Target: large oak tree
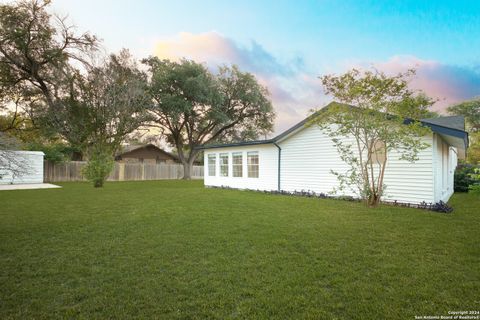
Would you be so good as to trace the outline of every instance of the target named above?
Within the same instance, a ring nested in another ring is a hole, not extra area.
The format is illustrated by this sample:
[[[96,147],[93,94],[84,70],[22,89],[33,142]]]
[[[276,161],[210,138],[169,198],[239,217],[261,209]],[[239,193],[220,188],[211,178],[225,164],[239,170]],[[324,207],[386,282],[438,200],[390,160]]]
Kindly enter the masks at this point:
[[[255,140],[258,136],[272,131],[274,115],[273,108],[268,96],[268,90],[260,85],[252,74],[240,71],[236,66],[229,67],[225,66],[220,68],[218,74],[212,74],[204,65],[188,60],[177,62],[152,57],[143,61],[149,68],[151,78],[149,87],[153,102],[150,110],[155,119],[155,123],[167,138],[168,142],[176,147],[178,155],[184,166],[184,179],[191,179],[191,168],[199,152],[198,147],[203,145],[221,141],[231,141],[239,138]]]

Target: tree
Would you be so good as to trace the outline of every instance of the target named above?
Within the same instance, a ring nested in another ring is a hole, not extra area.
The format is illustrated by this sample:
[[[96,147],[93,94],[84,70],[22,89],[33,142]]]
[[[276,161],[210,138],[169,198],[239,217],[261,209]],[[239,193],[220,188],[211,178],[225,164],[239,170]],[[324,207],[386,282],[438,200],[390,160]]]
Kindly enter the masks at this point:
[[[72,59],[86,64],[85,56],[97,49],[98,45],[98,39],[88,33],[77,35],[73,26],[66,24],[66,19],[61,17],[51,15],[46,11],[50,1],[30,0],[24,0],[11,4],[0,5],[0,86],[20,87],[24,89],[23,96],[28,97],[34,95],[41,94],[48,107],[55,109],[59,105],[58,96],[64,94],[62,86],[65,75],[65,68]]]
[[[313,118],[312,123],[318,124],[331,139],[341,158],[348,166],[348,170],[344,172],[331,172],[338,177],[340,185],[339,190],[349,188],[363,199],[370,206],[376,206],[380,201],[385,191],[384,177],[387,167],[387,161],[393,150],[399,151],[400,159],[411,161],[416,161],[419,151],[428,146],[420,139],[430,131],[417,120],[429,115],[428,108],[434,102],[423,94],[417,94],[408,89],[407,78],[413,75],[414,71],[410,71],[391,77],[377,71],[359,71],[354,69],[340,76],[328,75],[321,77],[326,94],[330,94],[341,103],[333,103],[325,110],[321,110],[317,116]]]
[[[476,165],[480,164],[480,99],[473,99],[475,100],[465,101],[459,104],[451,106],[447,109],[450,114],[455,115],[460,115],[465,117],[466,123],[466,129],[469,133],[470,143],[469,149],[467,155],[467,160],[468,162]]]
[[[92,68],[84,79],[79,78],[75,90],[76,94],[69,97],[69,107],[61,108],[58,118],[66,124],[76,122],[75,133],[81,135],[82,147],[90,161],[87,167],[91,166],[98,169],[86,169],[96,187],[102,186],[109,172],[105,171],[112,167],[107,163],[99,169],[98,163],[108,158],[113,161],[114,155],[127,136],[150,119],[147,111],[150,104],[150,99],[147,89],[146,75],[138,69],[137,64],[128,51],[124,50],[117,55],[111,54],[101,67]]]
[[[0,5],[0,109],[8,111],[14,105],[14,110],[7,115],[9,121],[1,123],[4,131],[9,130],[18,124],[18,120],[30,118],[36,129],[41,129],[40,133],[48,138],[52,136],[57,139],[59,134],[75,148],[77,141],[71,139],[70,131],[70,124],[75,126],[76,122],[66,124],[59,119],[60,111],[70,107],[68,97],[72,96],[72,90],[75,77],[79,72],[73,65],[82,68],[89,67],[88,58],[97,51],[99,43],[96,37],[88,33],[77,34],[74,26],[67,24],[66,18],[50,14],[47,9],[51,1],[31,0],[21,0],[13,3]],[[10,123],[10,127],[5,126]]]
[[[103,187],[105,181],[114,167],[114,161],[112,155],[108,151],[110,146],[104,146],[99,144],[91,147],[89,154],[89,160],[87,164],[83,169],[82,173],[88,180],[92,182],[95,188]]]
[[[168,142],[175,146],[179,157],[184,167],[184,179],[191,179],[191,168],[199,152],[197,147],[210,143],[221,141],[231,141],[239,136],[249,139],[255,139],[260,134],[265,134],[272,131],[274,114],[272,105],[268,98],[268,90],[257,83],[253,74],[242,72],[236,67],[220,67],[218,74],[214,75],[203,65],[187,60],[175,62],[152,57],[143,61],[148,67],[151,75],[150,90],[153,100],[150,111],[154,118],[155,123],[166,137]]]
[[[18,149],[18,145],[19,145],[17,140],[9,136],[5,132],[0,132],[0,180],[6,175],[10,175],[13,181],[17,177],[27,174],[32,170],[27,160],[21,155],[20,155],[14,151]]]

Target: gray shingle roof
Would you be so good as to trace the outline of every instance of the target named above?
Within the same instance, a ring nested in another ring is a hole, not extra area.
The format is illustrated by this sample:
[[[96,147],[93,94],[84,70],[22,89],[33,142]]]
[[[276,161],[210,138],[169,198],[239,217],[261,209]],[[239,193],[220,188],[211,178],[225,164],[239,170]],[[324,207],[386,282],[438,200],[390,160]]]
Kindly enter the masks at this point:
[[[465,131],[465,120],[463,116],[446,116],[442,117],[425,119],[420,120],[425,123],[428,123],[448,128]]]
[[[463,116],[448,116],[444,117],[424,119],[419,120],[429,127],[435,132],[440,132],[444,134],[451,135],[464,138],[466,147],[468,144],[468,135],[465,131],[465,121]],[[281,140],[305,125],[316,113],[306,118],[282,133],[271,139],[250,141],[245,141],[232,143],[208,145],[197,147],[197,149],[205,149],[227,147],[250,145],[269,144],[274,143]],[[338,102],[332,102],[319,111],[323,110],[333,104],[338,104]],[[413,120],[405,119],[405,124]],[[354,108],[354,106],[348,106]]]

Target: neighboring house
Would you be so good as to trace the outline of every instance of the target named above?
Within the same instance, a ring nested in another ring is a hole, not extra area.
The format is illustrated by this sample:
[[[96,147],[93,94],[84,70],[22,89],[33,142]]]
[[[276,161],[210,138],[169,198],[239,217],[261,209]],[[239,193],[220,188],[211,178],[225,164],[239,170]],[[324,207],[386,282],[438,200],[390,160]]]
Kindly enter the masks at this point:
[[[0,185],[5,184],[40,184],[44,182],[44,153],[40,151],[9,151],[0,151]]]
[[[205,169],[204,186],[222,186],[243,189],[297,191],[310,191],[327,194],[340,184],[331,171],[344,172],[350,168],[340,158],[336,148],[329,137],[316,125],[306,126],[307,118],[285,132],[270,140],[251,141],[220,145],[203,146]],[[465,158],[469,135],[464,130],[464,117],[442,117],[422,120],[423,124],[431,128],[432,133],[422,138],[430,146],[419,153],[419,160],[413,163],[400,159],[397,152],[389,152],[384,181],[386,190],[382,200],[409,203],[448,201],[453,192],[453,175],[457,162],[457,158]],[[353,195],[353,193],[345,191],[343,195]]]
[[[174,155],[159,148],[152,144],[145,144],[143,145],[134,145],[124,146],[121,151],[117,153],[115,159],[117,162],[132,163],[161,164],[159,163],[169,164],[176,163],[180,163],[179,159]]]

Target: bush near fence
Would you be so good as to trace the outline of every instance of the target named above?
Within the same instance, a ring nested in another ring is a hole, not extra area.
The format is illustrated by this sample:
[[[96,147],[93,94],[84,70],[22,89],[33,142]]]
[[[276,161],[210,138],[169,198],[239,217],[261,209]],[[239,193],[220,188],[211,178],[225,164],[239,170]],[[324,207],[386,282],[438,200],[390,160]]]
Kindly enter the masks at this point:
[[[179,164],[157,164],[135,163],[122,163],[116,162],[113,170],[107,180],[110,181],[133,181],[152,180],[179,179],[183,178],[183,165]],[[46,182],[86,181],[82,174],[82,168],[86,165],[86,161],[73,161],[62,163],[53,163],[45,160],[44,165],[44,181]],[[192,175],[192,179],[203,179],[204,166],[193,166]]]

